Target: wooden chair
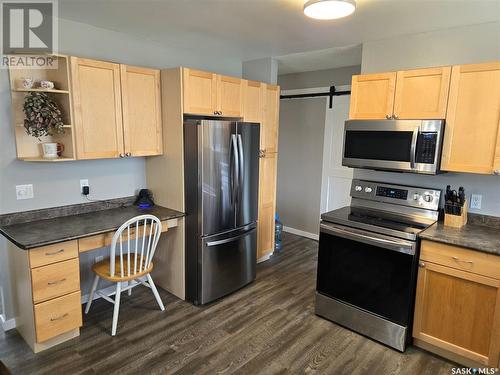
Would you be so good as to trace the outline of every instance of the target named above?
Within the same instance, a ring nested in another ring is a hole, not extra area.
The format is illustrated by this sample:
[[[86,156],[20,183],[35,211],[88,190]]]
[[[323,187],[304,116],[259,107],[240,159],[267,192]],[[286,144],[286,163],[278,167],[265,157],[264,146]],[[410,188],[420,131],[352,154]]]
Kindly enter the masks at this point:
[[[112,336],[116,335],[121,292],[126,291],[131,295],[132,288],[141,284],[151,289],[161,310],[165,309],[161,299],[150,274],[153,269],[152,261],[161,233],[161,221],[153,215],[140,215],[129,220],[119,227],[113,236],[110,249],[110,258],[94,264],[92,269],[95,274],[85,311],[86,315],[89,311],[95,294],[114,304],[114,309],[112,327]],[[100,278],[116,283],[116,291],[106,295],[100,291],[96,291]],[[114,301],[110,296],[115,295]]]

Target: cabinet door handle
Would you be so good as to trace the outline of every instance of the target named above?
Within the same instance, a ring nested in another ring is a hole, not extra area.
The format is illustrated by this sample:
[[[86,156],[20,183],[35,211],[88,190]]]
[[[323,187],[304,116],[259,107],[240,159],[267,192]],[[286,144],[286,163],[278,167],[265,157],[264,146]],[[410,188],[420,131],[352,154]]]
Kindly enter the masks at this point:
[[[120,158],[124,158],[125,156],[125,154],[124,153],[120,153],[119,156]]]
[[[466,263],[472,265],[475,263],[472,261],[462,260],[457,257],[453,256],[452,255],[452,259],[458,263]]]
[[[128,157],[132,156],[131,155],[130,151],[129,153],[128,151],[125,155]]]
[[[399,119],[399,117],[398,116],[394,114],[392,117],[394,119]]]
[[[55,281],[47,282],[47,284],[51,286],[52,285],[56,285],[61,283],[67,280],[65,279],[67,278],[63,278],[63,279]]]
[[[50,321],[56,321],[61,320],[68,316],[70,314],[66,313],[58,317],[52,318],[50,318]]]
[[[426,267],[425,266],[425,263],[421,261],[419,263],[419,267],[422,268]]]
[[[500,176],[500,169],[498,169],[494,171],[494,174],[498,176],[499,174]]]
[[[64,252],[66,250],[62,249],[59,249],[59,250],[52,252],[46,252],[45,255],[48,256],[53,256]]]
[[[387,114],[389,115],[386,115],[386,119],[391,119],[392,118],[391,115]]]

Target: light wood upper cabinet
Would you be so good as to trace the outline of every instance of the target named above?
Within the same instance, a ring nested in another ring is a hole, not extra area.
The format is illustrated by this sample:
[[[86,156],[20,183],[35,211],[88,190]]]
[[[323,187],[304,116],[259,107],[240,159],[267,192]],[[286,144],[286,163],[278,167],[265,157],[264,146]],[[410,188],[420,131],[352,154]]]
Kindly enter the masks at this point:
[[[483,365],[496,366],[498,362],[500,353],[500,279],[476,273],[474,269],[476,259],[473,251],[457,248],[457,256],[451,257],[449,265],[435,263],[444,260],[440,247],[444,247],[446,254],[453,250],[453,246],[443,245],[427,241],[422,241],[422,252],[418,276],[413,335],[416,339],[456,355]],[[500,275],[500,263],[492,258],[491,269],[496,266],[496,275]],[[467,267],[472,271],[464,271]],[[482,256],[487,254],[476,254]]]
[[[356,75],[352,77],[351,95],[349,119],[385,119],[391,116],[393,112],[394,96],[396,84],[396,71],[387,73]]]
[[[217,75],[213,73],[196,70],[187,68],[183,68],[183,93],[184,113],[210,115],[214,115],[217,107]]]
[[[265,85],[264,83],[253,81],[247,81],[245,80],[243,84],[243,115],[244,121],[261,123],[263,115],[263,89]]]
[[[187,68],[183,68],[183,91],[184,113],[204,115],[219,115],[229,117],[240,117],[242,114],[242,107],[243,89],[242,80],[238,78],[225,76],[207,72]]]
[[[258,213],[257,244],[257,260],[265,257],[274,251],[274,238],[276,202],[277,158],[277,153],[267,153],[264,157],[260,158],[259,173],[260,173],[259,184],[259,209]]]
[[[72,86],[74,110],[74,116],[76,135],[76,147],[78,159],[114,158],[119,156],[123,151],[123,133],[120,76],[120,65],[114,63],[71,57]]]
[[[495,172],[500,173],[500,62],[454,66],[452,70],[442,157],[441,169],[450,171],[491,174]]]
[[[231,117],[238,117],[242,116],[242,97],[243,87],[241,79],[227,76],[217,75],[217,111],[221,112],[220,115]]]
[[[263,93],[263,119],[260,132],[261,138],[261,149],[268,153],[274,153],[278,151],[278,140],[279,118],[279,97],[280,93],[279,86],[268,84],[266,84]]]
[[[395,118],[404,119],[440,119],[445,118],[447,106],[451,67],[439,67],[434,68],[400,71],[397,72],[396,88],[393,114]]]
[[[157,155],[162,154],[162,133],[161,110],[160,77],[160,71],[155,69],[150,69],[125,65],[121,65],[121,76],[124,140],[124,151],[127,156],[136,156]]]

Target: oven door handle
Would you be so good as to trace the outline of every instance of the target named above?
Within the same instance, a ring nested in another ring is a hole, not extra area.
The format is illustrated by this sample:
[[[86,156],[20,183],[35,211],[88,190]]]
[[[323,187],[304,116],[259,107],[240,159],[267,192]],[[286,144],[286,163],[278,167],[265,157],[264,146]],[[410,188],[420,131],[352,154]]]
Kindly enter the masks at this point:
[[[412,170],[416,169],[416,160],[417,144],[419,131],[419,127],[416,127],[413,131],[411,143],[410,154],[410,167]]]
[[[362,231],[351,228],[340,227],[329,223],[320,223],[320,231],[325,233],[330,234],[347,239],[356,241],[380,247],[405,254],[414,255],[416,244],[413,242],[391,238],[391,240],[385,236],[378,235],[373,233],[367,234],[367,232]]]

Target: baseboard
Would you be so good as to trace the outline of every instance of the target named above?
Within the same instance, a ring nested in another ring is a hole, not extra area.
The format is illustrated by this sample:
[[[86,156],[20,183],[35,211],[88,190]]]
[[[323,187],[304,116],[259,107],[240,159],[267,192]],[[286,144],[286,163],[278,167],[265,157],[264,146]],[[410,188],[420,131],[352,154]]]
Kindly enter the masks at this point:
[[[6,320],[4,315],[2,314],[0,314],[0,323],[2,327],[3,330],[6,331],[13,329],[16,327],[16,322],[14,318],[7,320]]]
[[[304,237],[312,239],[318,241],[319,239],[319,235],[317,234],[312,233],[304,231],[289,227],[285,226],[283,226],[283,231]]]

